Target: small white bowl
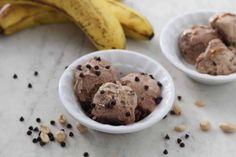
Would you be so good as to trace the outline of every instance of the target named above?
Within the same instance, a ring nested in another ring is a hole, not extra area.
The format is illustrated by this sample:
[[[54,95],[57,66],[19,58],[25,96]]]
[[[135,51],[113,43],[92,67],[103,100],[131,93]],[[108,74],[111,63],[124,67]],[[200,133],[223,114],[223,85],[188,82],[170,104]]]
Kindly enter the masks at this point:
[[[187,13],[183,15],[177,17],[170,21],[165,27],[161,33],[160,42],[161,48],[163,53],[170,62],[180,70],[187,74],[188,76],[197,81],[206,84],[220,84],[229,82],[234,81],[236,80],[236,73],[235,73],[228,75],[224,75],[214,76],[206,74],[202,74],[198,72],[194,66],[189,64],[185,62],[180,53],[178,42],[180,34],[186,29],[191,27],[192,25],[199,24],[208,24],[208,21],[210,17],[216,13],[217,12],[209,11],[197,11],[199,12],[195,12]]]
[[[170,110],[174,101],[175,95],[175,90],[172,78],[165,68],[161,66],[158,62],[144,55],[135,52],[124,50],[105,50],[91,53],[81,57],[76,60],[66,69],[61,78],[59,82],[59,95],[62,102],[64,106],[71,115],[81,123],[89,128],[99,131],[103,132],[116,134],[125,133],[129,133],[138,131],[146,128],[161,120]],[[100,123],[95,121],[91,119],[85,114],[80,106],[74,93],[73,86],[74,72],[77,65],[82,64],[95,56],[99,56],[110,61],[117,71],[126,74],[130,72],[144,72],[152,74],[153,76],[163,84],[162,94],[163,100],[149,116],[142,120],[138,122],[129,125],[115,126]]]

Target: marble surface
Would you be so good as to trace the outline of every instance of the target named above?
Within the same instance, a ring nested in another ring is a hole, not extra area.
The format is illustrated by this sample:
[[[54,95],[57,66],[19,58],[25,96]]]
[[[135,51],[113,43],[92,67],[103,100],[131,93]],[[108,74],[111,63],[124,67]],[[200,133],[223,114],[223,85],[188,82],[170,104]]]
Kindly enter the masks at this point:
[[[161,153],[167,148],[169,152],[168,156],[175,157],[196,157],[217,156],[231,157],[236,155],[236,134],[224,134],[218,127],[219,122],[224,121],[236,122],[236,100],[235,96],[236,82],[218,86],[206,86],[193,81],[175,68],[165,59],[161,52],[159,45],[159,36],[160,32],[166,23],[173,17],[188,11],[192,11],[206,9],[235,11],[236,0],[169,0],[165,1],[157,0],[126,0],[127,4],[134,7],[148,17],[154,27],[156,34],[155,38],[151,41],[147,42],[140,42],[128,40],[126,49],[138,51],[151,57],[163,64],[170,72],[175,82],[177,95],[183,96],[183,101],[179,103],[183,108],[183,115],[179,117],[169,116],[164,120],[147,129],[137,133],[122,135],[112,135],[91,131],[84,135],[79,134],[75,127],[73,130],[75,137],[68,140],[66,148],[61,148],[57,143],[51,143],[42,148],[38,145],[31,144],[32,137],[26,136],[26,132],[29,125],[36,126],[35,117],[41,117],[43,122],[48,123],[51,119],[56,119],[60,113],[65,113],[73,124],[77,122],[67,114],[58,97],[58,81],[66,66],[79,57],[94,50],[94,48],[80,30],[73,25],[67,24],[43,26],[26,30],[8,37],[0,37],[0,122],[0,157],[60,157],[67,156],[74,157],[83,156],[83,152],[88,151],[91,157],[150,157],[165,156]],[[181,123],[186,124],[190,138],[185,140],[186,148],[180,148],[176,143],[176,138],[184,135],[184,133],[176,133],[173,129],[175,125]],[[212,123],[212,131],[205,133],[199,130],[198,122],[207,117]],[[194,105],[194,101],[200,98],[206,101],[206,106],[203,108],[199,108]],[[172,139],[164,142],[163,137],[167,132]],[[21,115],[25,117],[25,123],[18,122]],[[11,78],[15,72],[19,78],[15,80]],[[36,78],[33,74],[36,69],[40,74]],[[27,83],[32,83],[33,87],[32,89],[27,88]],[[62,128],[58,124],[56,128]]]

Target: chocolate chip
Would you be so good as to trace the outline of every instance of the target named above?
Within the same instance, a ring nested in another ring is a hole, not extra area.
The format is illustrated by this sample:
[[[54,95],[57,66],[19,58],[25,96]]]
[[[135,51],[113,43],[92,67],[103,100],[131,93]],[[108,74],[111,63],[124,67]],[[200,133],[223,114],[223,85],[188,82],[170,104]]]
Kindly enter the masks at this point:
[[[38,127],[36,127],[32,130],[35,132],[38,132],[39,131]]]
[[[76,68],[78,68],[76,69],[81,71],[82,69],[82,65],[78,65]]]
[[[89,63],[88,65],[87,63],[86,68],[91,69],[92,67]]]
[[[73,128],[72,127],[72,126],[69,122],[66,127],[69,129]]]
[[[125,101],[123,100],[120,101],[122,102],[120,103],[125,104]]]
[[[113,99],[110,103],[112,104],[110,105],[114,105],[112,106],[116,105],[116,100]]]
[[[167,115],[166,115],[161,119],[166,119],[167,117]]]
[[[24,117],[22,115],[19,120],[22,122],[24,121]]]
[[[168,153],[169,152],[165,149],[163,152],[163,154],[167,155]]]
[[[65,69],[69,68],[67,67],[69,66],[65,66]]]
[[[45,144],[43,141],[40,141],[40,145],[42,148]]]
[[[138,82],[141,80],[137,77],[135,77],[135,81]]]
[[[182,142],[183,141],[179,138],[177,138],[177,142],[178,144]]]
[[[130,112],[126,112],[125,116],[128,117],[131,115]]]
[[[41,121],[41,119],[40,118],[36,118],[36,122],[40,123]]]
[[[64,129],[60,129],[62,131],[66,131]]]
[[[185,139],[188,139],[189,137],[189,135],[187,134],[185,134]]]
[[[145,85],[144,88],[146,91],[150,88],[149,87],[148,85]]]
[[[33,130],[33,126],[29,126],[29,128],[28,129],[32,131]]]
[[[109,109],[113,108],[113,107],[116,103],[116,101],[114,99],[110,101],[110,103],[105,104],[106,109],[107,108],[111,108]]]
[[[17,74],[14,74],[13,77],[13,79],[17,79],[18,78]]]
[[[217,65],[214,61],[213,64],[213,66],[216,66]]]
[[[64,142],[62,142],[60,143],[61,147],[65,147],[66,145],[66,143]]]
[[[99,66],[94,66],[95,70],[98,70],[99,68]]]
[[[172,109],[170,112],[171,115],[175,115],[175,113]]]
[[[32,88],[32,84],[30,82],[28,85],[28,88]]]
[[[70,132],[69,135],[71,137],[75,136],[74,135],[73,132]]]
[[[38,141],[37,138],[33,138],[32,142],[35,143],[39,142]]]
[[[102,90],[101,89],[100,94],[104,94],[105,92],[106,91]]]
[[[182,99],[182,97],[181,96],[177,96],[178,101],[181,101]]]
[[[82,78],[84,78],[86,76],[82,73],[81,73],[78,75]]]
[[[93,58],[97,61],[101,61],[101,58],[99,57],[95,57]]]
[[[33,132],[29,130],[28,132],[27,130],[27,135],[31,135],[32,133]]]
[[[155,101],[157,105],[160,104],[163,98],[160,96],[156,98]]]
[[[169,140],[170,138],[168,134],[166,134],[164,138],[165,140]]]
[[[99,71],[95,71],[95,74],[98,76],[100,76],[101,72]]]
[[[185,144],[182,142],[178,145],[183,148],[184,146],[185,148]]]
[[[50,132],[51,133],[48,133],[49,140],[51,141],[55,141],[54,135]]]
[[[150,74],[149,77],[152,79],[154,79],[153,75]]]
[[[147,75],[145,73],[141,72],[139,73],[142,75]]]
[[[34,74],[34,76],[38,76],[38,71],[35,71]]]
[[[104,68],[109,69],[110,69],[110,66],[109,65]]]
[[[89,157],[89,153],[88,152],[84,152],[83,155],[85,157]]]
[[[163,87],[162,82],[161,84],[158,80],[157,84],[161,89]]]
[[[56,122],[53,120],[51,120],[50,123],[51,125],[55,125]]]

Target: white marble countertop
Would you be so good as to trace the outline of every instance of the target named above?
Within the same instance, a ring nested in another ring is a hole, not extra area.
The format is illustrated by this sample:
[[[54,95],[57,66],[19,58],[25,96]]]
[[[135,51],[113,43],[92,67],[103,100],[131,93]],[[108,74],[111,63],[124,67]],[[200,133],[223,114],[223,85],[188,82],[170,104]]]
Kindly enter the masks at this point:
[[[0,37],[0,111],[0,157],[62,157],[66,156],[75,157],[83,156],[83,152],[88,151],[91,157],[151,157],[164,156],[162,153],[164,149],[168,149],[169,153],[167,156],[176,157],[205,157],[209,156],[220,157],[231,157],[236,156],[236,134],[226,134],[222,133],[218,126],[219,122],[224,121],[236,122],[236,82],[219,86],[208,86],[197,83],[188,78],[169,63],[162,54],[159,45],[159,36],[162,29],[167,22],[175,16],[183,13],[189,11],[208,9],[235,11],[236,0],[168,0],[164,1],[160,0],[127,0],[126,3],[135,8],[147,16],[155,28],[156,36],[151,42],[140,42],[128,40],[127,49],[138,51],[151,57],[162,63],[170,72],[175,82],[177,95],[181,95],[184,99],[180,104],[183,108],[183,115],[179,117],[170,116],[166,119],[143,131],[137,133],[122,135],[112,135],[91,131],[83,136],[74,128],[75,137],[67,141],[67,148],[61,148],[58,144],[51,143],[42,148],[38,145],[32,144],[31,137],[26,136],[27,127],[31,125],[36,125],[35,118],[40,116],[43,122],[48,122],[53,119],[56,119],[60,113],[65,113],[69,118],[71,123],[76,123],[66,112],[59,99],[57,90],[58,86],[58,81],[66,66],[78,57],[94,50],[93,46],[89,43],[87,38],[75,26],[68,24],[44,26],[26,30],[9,37]],[[187,127],[187,131],[190,135],[189,139],[185,140],[186,148],[180,148],[176,143],[176,138],[185,134],[173,131],[174,126],[180,123],[184,123]],[[199,130],[198,122],[205,118],[211,119],[212,125],[212,130],[206,133]],[[206,106],[200,109],[194,105],[194,101],[200,98],[206,101]],[[172,139],[164,142],[163,137],[167,132]],[[21,115],[25,117],[25,123],[18,122]],[[18,80],[11,79],[14,73],[18,74]],[[32,89],[27,88],[27,83],[32,83],[33,87]],[[39,73],[38,78],[33,75],[36,69]]]

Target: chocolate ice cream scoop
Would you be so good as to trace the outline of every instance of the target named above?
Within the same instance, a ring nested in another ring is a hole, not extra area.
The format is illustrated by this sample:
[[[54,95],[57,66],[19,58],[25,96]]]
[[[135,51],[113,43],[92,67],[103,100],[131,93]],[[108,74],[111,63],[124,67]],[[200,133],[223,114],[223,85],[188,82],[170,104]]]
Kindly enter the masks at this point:
[[[75,77],[74,79],[75,83],[74,87],[75,93],[78,97],[79,101],[84,105],[86,104],[90,104],[92,100],[94,95],[102,84],[108,82],[115,82],[117,78],[117,75],[115,70],[108,61],[99,57],[94,57],[82,65],[78,65],[75,72]],[[85,107],[87,106],[82,106]]]
[[[130,87],[126,86],[122,86],[121,84],[109,83],[104,83],[99,89],[96,93],[93,99],[93,105],[94,107],[92,111],[93,119],[94,119],[99,122],[107,124],[116,125],[123,125],[130,124],[134,122],[135,122],[135,109],[137,106],[137,96],[135,92]]]
[[[213,75],[225,75],[230,74],[236,71],[236,56],[234,52],[230,49],[226,47],[226,46],[221,40],[217,39],[215,39],[210,42],[205,52],[202,54],[197,58],[196,67],[199,72],[202,73]]]
[[[217,33],[216,30],[213,29],[208,26],[204,25],[195,25],[190,28],[185,30],[181,35],[179,41],[179,45],[181,53],[183,57],[187,62],[191,64],[195,64],[196,60],[197,57],[206,50],[206,48],[209,42],[214,39],[219,38]]]
[[[236,15],[231,13],[225,12],[221,12],[223,13],[219,13],[210,18],[210,22],[211,26],[217,30],[224,40],[226,42],[229,44],[236,44]]]
[[[161,90],[162,84],[154,79],[152,75],[150,75],[143,73],[131,73],[121,78],[121,83],[122,85],[126,85],[132,88],[136,93],[138,97],[138,106],[136,112],[137,112],[136,117],[137,115],[136,120],[138,120],[142,119],[151,113],[155,108],[161,101],[162,99],[161,94]]]

